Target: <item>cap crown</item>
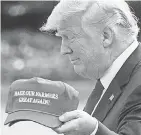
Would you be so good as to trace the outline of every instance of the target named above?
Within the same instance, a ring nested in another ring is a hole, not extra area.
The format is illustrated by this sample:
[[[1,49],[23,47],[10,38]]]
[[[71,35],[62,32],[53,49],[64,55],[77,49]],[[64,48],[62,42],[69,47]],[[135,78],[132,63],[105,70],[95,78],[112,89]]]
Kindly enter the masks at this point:
[[[78,103],[79,103],[78,96],[78,92],[72,87],[67,84],[60,81],[56,81],[46,80],[41,78],[33,77],[35,78],[27,79],[23,80],[25,79],[18,80],[12,83],[8,97],[8,100],[6,110],[7,113],[11,113],[13,112],[27,110],[45,113],[57,116],[59,116],[65,112],[77,109]]]

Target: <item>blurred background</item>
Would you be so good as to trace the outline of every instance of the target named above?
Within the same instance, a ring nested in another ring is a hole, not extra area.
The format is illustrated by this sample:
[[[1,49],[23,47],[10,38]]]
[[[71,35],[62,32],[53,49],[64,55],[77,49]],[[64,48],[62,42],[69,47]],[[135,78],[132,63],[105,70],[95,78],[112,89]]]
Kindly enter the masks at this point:
[[[41,77],[46,79],[57,80],[63,81],[71,85],[80,92],[80,100],[79,109],[83,109],[85,103],[87,98],[96,83],[84,78],[79,76],[74,72],[73,67],[70,63],[67,57],[61,57],[60,52],[61,39],[57,37],[51,36],[48,35],[39,31],[39,28],[45,23],[47,18],[50,14],[55,5],[59,2],[56,1],[1,1],[1,96],[2,118],[2,125],[7,115],[4,113],[10,84],[14,81],[18,79],[37,77]],[[141,1],[128,1],[129,5],[131,6],[132,10],[139,19],[139,22],[141,22]],[[18,132],[16,129],[16,132],[5,126],[2,126],[2,135],[21,135],[26,134],[22,128],[22,124],[20,124]],[[37,132],[33,132],[36,126],[38,126],[31,123],[35,126],[28,126],[24,129],[31,130],[34,135],[39,133]],[[139,32],[138,40],[141,41],[141,35]],[[141,23],[138,23],[139,27],[141,28]],[[50,134],[54,134],[50,129]]]

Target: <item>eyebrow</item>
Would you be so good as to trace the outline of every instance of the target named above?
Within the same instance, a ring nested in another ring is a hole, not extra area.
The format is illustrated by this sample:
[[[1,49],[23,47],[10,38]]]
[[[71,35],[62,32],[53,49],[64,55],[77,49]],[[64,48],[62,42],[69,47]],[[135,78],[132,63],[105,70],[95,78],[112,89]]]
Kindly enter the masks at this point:
[[[56,30],[56,31],[55,35],[58,36],[64,35],[63,34],[67,31],[63,30]]]
[[[49,35],[54,35],[55,37],[56,33],[58,33],[57,30],[58,29],[51,29],[46,31]]]
[[[57,29],[51,29],[45,30],[47,29],[42,29],[42,28],[41,26],[40,30],[42,33],[47,34],[53,36],[55,36],[57,32]]]
[[[56,36],[60,36],[65,34],[69,34],[70,32],[74,34],[74,32],[73,31],[68,29],[63,29],[65,30],[58,29],[56,33],[55,34]]]

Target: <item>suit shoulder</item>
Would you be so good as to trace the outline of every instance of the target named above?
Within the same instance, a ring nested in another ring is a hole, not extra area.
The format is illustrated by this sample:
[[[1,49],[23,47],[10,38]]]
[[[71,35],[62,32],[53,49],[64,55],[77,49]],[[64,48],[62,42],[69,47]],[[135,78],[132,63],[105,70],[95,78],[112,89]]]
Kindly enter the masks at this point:
[[[125,118],[126,120],[126,117],[134,115],[137,113],[141,116],[141,85],[140,85],[136,87],[128,97],[125,102],[124,106],[120,114],[120,116],[119,121],[123,120]]]
[[[135,130],[135,126],[136,128],[136,131],[139,130],[141,129],[136,127],[138,125],[138,127],[141,123],[140,124],[141,120],[141,85],[137,86],[139,87],[136,87],[128,97],[126,100],[125,104],[120,114],[118,121],[118,132],[125,130],[127,131],[130,130]],[[129,128],[129,125],[133,127],[131,128]]]
[[[129,96],[126,101],[126,107],[130,107],[131,105],[135,105],[139,103],[141,104],[141,85],[140,85],[136,87]]]

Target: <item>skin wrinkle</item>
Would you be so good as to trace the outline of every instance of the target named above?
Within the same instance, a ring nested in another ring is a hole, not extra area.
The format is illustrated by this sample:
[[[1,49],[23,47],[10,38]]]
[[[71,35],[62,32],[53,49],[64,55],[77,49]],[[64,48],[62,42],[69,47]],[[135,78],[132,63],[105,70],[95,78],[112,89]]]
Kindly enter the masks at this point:
[[[79,26],[75,27],[72,26],[72,27],[67,28],[63,31],[69,32],[71,32],[69,33],[74,35],[74,37],[78,37],[79,38],[82,34],[82,28],[77,27]],[[81,29],[79,31],[78,33],[77,31],[78,29],[77,28]]]
[[[65,18],[66,20],[63,19],[63,21],[62,22],[65,22],[63,24],[67,23],[68,24],[67,21],[72,19],[71,18],[74,18],[75,16],[76,20],[78,20],[78,22],[80,22],[83,23],[83,19],[82,19],[83,18],[83,15],[80,15],[84,13],[81,11],[81,12],[76,12],[77,13],[71,14],[71,16],[67,16],[67,18]],[[71,26],[66,26],[70,28],[73,27],[76,25],[77,26],[77,24],[76,24],[72,26],[72,23]],[[83,30],[84,29],[83,24],[81,24]],[[78,18],[79,18],[79,21]],[[99,23],[99,22],[96,22]],[[77,21],[76,21],[77,22]],[[82,21],[82,22],[81,21]],[[60,26],[60,25],[59,25]]]
[[[82,29],[81,27],[79,33],[75,35],[76,36],[74,41],[73,39],[73,42],[69,43],[68,47],[69,46],[71,46],[71,43],[78,41],[76,42],[79,43],[81,47],[81,49],[80,49],[82,53],[86,54],[86,56],[87,60],[85,61],[90,61],[88,60],[90,59],[95,59],[96,58],[97,59],[94,54],[95,54],[95,50],[93,51],[93,55],[90,56],[88,53],[87,54],[83,47],[83,44],[81,43],[82,41],[80,43],[81,37],[83,40],[83,35],[85,36],[84,31]],[[94,63],[100,62],[100,60],[96,62],[94,60],[93,65],[93,67],[97,69],[98,69],[98,68],[97,64]],[[69,30],[67,29],[66,31],[69,31],[73,33],[74,35],[74,32],[70,27]],[[88,72],[88,68],[86,68],[86,72]],[[91,52],[91,47],[90,50]],[[86,62],[88,63],[90,62]],[[97,71],[99,72],[99,70]],[[75,30],[75,32],[76,32],[76,31]],[[84,42],[83,41],[83,43],[84,43]],[[88,50],[88,52],[89,52],[89,51]],[[92,63],[92,62],[91,61],[91,63]],[[99,74],[100,74],[101,73],[99,73]],[[82,33],[83,33],[83,34],[82,34]]]
[[[108,54],[110,54],[109,57],[109,61],[112,61],[112,51]]]
[[[70,42],[68,46],[72,43],[76,41],[77,39],[78,34],[74,36],[76,37]],[[68,30],[66,30],[72,32],[74,35],[74,32],[70,29]]]
[[[109,58],[107,62],[107,66],[105,67],[105,71],[108,70],[109,66],[110,64],[111,66],[111,61],[113,61],[112,56],[112,51],[107,53],[109,53]]]
[[[61,21],[58,28],[61,29],[65,28],[63,27],[67,28],[76,27],[74,26],[79,27],[80,23],[79,25],[78,22],[81,22],[81,18],[82,14],[81,16],[82,13],[80,12],[76,12],[78,13],[71,14],[69,17],[68,15],[64,21],[64,19],[62,20]],[[74,17],[75,20],[76,18],[75,23],[71,23]],[[63,26],[62,24],[63,21]],[[70,26],[69,27],[69,25],[70,25]]]
[[[89,1],[87,4],[87,6],[84,6],[85,5],[84,3],[83,7],[84,8],[80,9],[79,10],[79,6],[80,8],[82,3],[81,2],[77,2],[78,4],[77,3],[78,6],[78,9],[76,11],[74,10],[77,6],[74,5],[76,4],[73,5],[72,3],[72,9],[70,5],[68,10],[68,8],[63,9],[63,5],[62,7],[61,10],[62,8],[62,13],[66,13],[63,11],[67,10],[65,11],[71,10],[70,15],[73,14],[73,11],[75,15],[78,11],[79,12],[86,13],[89,8],[91,8],[92,5],[98,5],[100,9],[101,8],[104,12],[105,10],[105,14],[109,11],[110,12],[116,10],[118,10],[116,13],[120,11],[121,10],[122,12],[122,8],[120,9],[117,8],[116,4],[111,3],[111,7],[108,6],[107,3],[102,3],[104,2],[98,1],[94,3],[93,1]],[[136,17],[135,20],[137,20]],[[103,5],[104,4],[104,7]]]
[[[76,33],[77,31],[74,32],[74,27],[72,27],[72,28],[67,31],[69,31],[73,34],[75,38],[79,38],[82,34],[81,35],[81,31],[78,33]]]
[[[93,64],[92,64],[94,69],[97,69],[97,75],[95,75],[99,77],[100,73],[99,74],[100,70],[99,72],[99,66],[96,64],[99,60],[100,63],[100,61],[99,59],[96,63],[95,61],[96,59],[97,61],[97,59],[94,52],[95,52],[93,49],[93,55],[89,55],[85,50],[84,51],[83,44],[81,44],[77,39],[77,41],[81,46],[81,50],[85,55],[86,53],[87,58],[86,56],[87,60],[86,59],[87,63],[86,65],[88,65],[88,63],[92,63],[93,62]],[[87,67],[85,72],[88,73],[88,69]],[[92,58],[93,60],[94,61],[91,60]]]
[[[70,41],[67,46],[69,48],[73,51],[69,46],[71,46],[71,45],[75,40],[74,41]]]
[[[105,14],[102,18],[101,16],[101,20],[99,20],[96,22],[92,22],[92,26],[94,24],[100,24],[101,23],[102,24],[107,22],[116,14],[114,13],[110,13],[106,12],[106,9],[105,11],[102,7],[102,10],[104,10],[104,14]],[[97,4],[99,7],[99,9],[101,9],[100,5],[97,3]]]
[[[82,38],[83,40],[82,36],[81,38],[78,38],[78,33],[77,36],[76,35],[75,40],[72,41],[74,42],[69,43],[68,47],[69,45],[70,47],[72,43],[75,42],[79,43],[81,47],[80,51],[81,49],[81,53],[87,54],[86,55],[87,60],[86,60],[88,64],[89,62],[89,61],[94,64],[92,64],[94,68],[96,71],[97,69],[98,74],[95,76],[99,76],[100,75],[100,71],[98,67],[99,67],[96,63],[98,62],[102,62],[103,61],[99,60],[98,59],[98,58],[95,57],[95,51],[94,49],[92,54],[94,55],[89,55],[85,50],[83,47],[83,43],[85,42],[82,43],[80,42],[82,42],[81,39]],[[79,35],[83,35],[82,32],[79,32]],[[108,66],[109,65],[105,65],[106,70]],[[88,72],[88,68],[86,68],[86,72]],[[74,31],[69,29],[70,32],[72,32]],[[92,60],[90,61],[89,59],[90,59],[94,59],[93,60],[93,63],[92,61]],[[90,47],[90,51],[93,51],[91,49]],[[99,61],[97,61],[97,62],[94,60],[98,60]]]
[[[86,14],[85,16],[84,14],[83,18],[83,21],[87,23],[91,26],[91,25],[95,25],[95,24],[99,25],[103,23],[104,23],[104,21],[109,19],[109,17],[106,17],[109,15],[105,12],[103,13],[104,10],[99,6],[98,2],[97,2],[93,4],[92,4],[90,8],[92,8],[94,5],[95,10],[96,8],[95,12],[93,11],[95,13],[89,13],[89,12],[91,11],[88,11],[89,15],[89,19]],[[91,20],[90,22],[90,19],[89,21],[90,15],[92,19],[94,15],[95,17],[95,19]],[[96,15],[98,18],[98,21],[96,17]],[[100,15],[97,16],[98,13]],[[91,22],[90,24],[88,23]]]
[[[63,55],[67,55],[73,65],[75,72],[84,77],[88,78],[92,80],[100,79],[103,75],[107,73],[106,71],[112,64],[115,59],[128,47],[130,42],[134,40],[136,35],[132,36],[128,35],[128,29],[124,28],[127,24],[128,27],[128,18],[131,25],[135,26],[135,30],[131,28],[136,34],[137,30],[136,26],[133,25],[134,21],[136,25],[136,21],[131,17],[130,19],[130,14],[128,10],[128,6],[124,8],[125,5],[121,3],[116,4],[115,0],[111,3],[106,1],[107,2],[97,0],[96,4],[92,1],[87,0],[85,4],[83,4],[83,0],[76,0],[74,4],[66,0],[65,1],[63,6],[63,0],[60,1],[61,8],[55,11],[58,12],[53,14],[50,19],[50,23],[49,28],[57,28],[58,31],[63,30],[65,31],[61,33],[62,40],[61,51]],[[84,111],[79,111],[80,116],[77,118],[76,111],[72,111],[65,117],[60,115],[59,120],[65,124],[56,129],[61,133],[77,135],[87,135],[93,133],[96,124],[99,124],[91,116],[86,113],[83,115]],[[57,13],[61,10],[62,17]],[[119,13],[118,8],[123,12]],[[121,27],[120,23],[124,25]],[[112,131],[108,133],[113,133]],[[79,118],[82,116],[82,119]],[[124,15],[126,16],[124,19]],[[110,129],[106,130],[109,131]]]
[[[82,46],[81,47],[80,49],[81,51],[88,56],[87,53],[86,54],[84,48],[83,50],[83,45],[77,40],[75,41]],[[88,72],[87,69],[87,67],[85,72],[87,73]],[[88,57],[86,57],[87,58],[86,62],[87,60],[88,62]],[[85,76],[85,75],[84,74],[84,76]]]
[[[74,68],[77,68],[76,70],[80,69],[82,70],[83,69],[84,70],[83,74],[89,74],[86,76],[90,76],[91,78],[92,73],[95,74],[96,79],[97,78],[101,77],[104,71],[108,69],[108,68],[114,59],[115,60],[120,50],[117,50],[116,45],[117,44],[113,45],[116,47],[111,48],[108,47],[109,50],[108,50],[102,45],[103,43],[103,41],[101,41],[100,36],[102,36],[102,31],[105,26],[106,25],[103,26],[99,24],[99,26],[97,29],[96,25],[90,28],[89,27],[89,26],[83,23],[81,19],[85,16],[80,12],[79,13],[75,13],[71,16],[69,16],[66,18],[67,20],[60,22],[60,25],[59,29],[62,29],[67,32],[63,34],[66,35],[67,35],[69,39],[66,39],[62,42],[64,43],[63,45],[64,47],[66,42],[67,43],[66,47],[70,48],[72,51],[70,55],[70,58],[80,57],[80,60],[82,60],[82,69],[81,66],[75,65],[74,64]],[[103,11],[102,10],[100,16],[104,14],[104,15],[105,17],[105,13],[103,13]],[[96,15],[98,16],[97,10],[94,15]],[[98,18],[97,17],[95,22],[98,20],[99,22],[99,18]],[[112,14],[112,18],[114,15],[115,14]],[[101,43],[99,42],[100,40],[101,42]],[[116,16],[115,19],[116,21]],[[108,23],[111,24],[113,23]],[[89,73],[87,72],[90,71]],[[111,50],[111,54],[110,52]],[[113,50],[113,54],[112,52]],[[106,59],[107,57],[107,61]]]

